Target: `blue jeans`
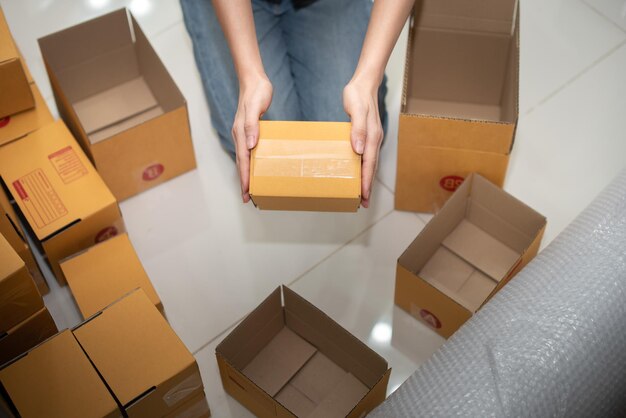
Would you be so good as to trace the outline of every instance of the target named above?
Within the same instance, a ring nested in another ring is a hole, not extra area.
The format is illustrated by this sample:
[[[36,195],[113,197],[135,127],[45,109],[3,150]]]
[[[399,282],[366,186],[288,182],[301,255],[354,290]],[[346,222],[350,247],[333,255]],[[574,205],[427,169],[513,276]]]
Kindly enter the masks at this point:
[[[369,20],[373,0],[319,0],[304,8],[294,9],[290,0],[284,0],[278,4],[272,4],[263,0],[251,0],[257,37],[264,68],[273,86],[272,104],[262,119],[280,120],[350,121],[343,109],[342,94],[343,88],[351,78],[356,67]],[[193,44],[195,58],[202,80],[211,115],[211,121],[218,134],[222,147],[234,157],[235,149],[231,134],[231,130],[238,103],[238,82],[229,49],[210,0],[181,0],[185,23]],[[386,78],[379,89],[379,107],[382,123],[385,130],[387,115],[384,103]]]

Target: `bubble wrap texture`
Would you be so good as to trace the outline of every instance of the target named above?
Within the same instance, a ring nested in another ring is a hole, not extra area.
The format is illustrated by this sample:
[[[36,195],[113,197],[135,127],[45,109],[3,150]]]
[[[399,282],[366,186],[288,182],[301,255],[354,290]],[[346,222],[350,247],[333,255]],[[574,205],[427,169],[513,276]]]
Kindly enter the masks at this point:
[[[454,416],[495,417],[587,417],[626,416],[626,169],[585,211],[478,313],[469,321],[402,385],[389,399],[369,416],[375,417],[449,417]]]

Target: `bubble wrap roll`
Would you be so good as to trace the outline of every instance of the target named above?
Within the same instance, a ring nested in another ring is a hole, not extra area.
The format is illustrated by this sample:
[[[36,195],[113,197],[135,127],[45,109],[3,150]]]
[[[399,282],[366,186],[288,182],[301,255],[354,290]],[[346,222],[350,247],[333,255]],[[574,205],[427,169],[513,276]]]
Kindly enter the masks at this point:
[[[389,399],[370,415],[374,417],[447,417],[454,416],[487,417],[517,417],[521,416],[550,417],[626,416],[626,169],[601,194],[585,211],[478,313],[469,321],[402,385]]]

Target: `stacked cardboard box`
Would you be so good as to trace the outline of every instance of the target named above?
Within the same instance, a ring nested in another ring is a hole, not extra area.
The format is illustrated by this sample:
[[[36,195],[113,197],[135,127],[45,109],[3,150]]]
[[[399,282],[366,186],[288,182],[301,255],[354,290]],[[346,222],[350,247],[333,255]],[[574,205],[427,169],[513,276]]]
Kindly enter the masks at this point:
[[[518,0],[422,0],[416,2],[408,44],[402,105],[399,123],[398,152],[395,203],[396,209],[423,212],[437,212],[469,173],[477,172],[501,187],[504,181],[510,153],[514,140],[518,117],[519,25]]]
[[[442,336],[449,337],[506,284],[537,254],[546,225],[546,218],[513,197],[480,175],[471,174],[398,259],[395,295],[396,304],[431,327]]]
[[[56,326],[44,304],[42,298],[23,261],[4,237],[0,234],[0,364],[4,363],[26,351],[57,332]]]
[[[42,38],[39,43],[46,66],[59,112],[115,196],[122,200],[195,168],[195,159],[191,139],[185,100],[134,18],[125,8]]]
[[[61,268],[83,317],[87,318],[96,313],[136,288],[142,288],[158,310],[163,313],[163,307],[158,295],[151,283],[129,239],[127,234],[121,234],[71,257],[61,262]]]
[[[314,306],[286,287],[277,289],[258,307],[243,320],[216,348],[216,355],[224,389],[256,415],[266,417],[362,417],[384,400],[390,372],[386,361]]]

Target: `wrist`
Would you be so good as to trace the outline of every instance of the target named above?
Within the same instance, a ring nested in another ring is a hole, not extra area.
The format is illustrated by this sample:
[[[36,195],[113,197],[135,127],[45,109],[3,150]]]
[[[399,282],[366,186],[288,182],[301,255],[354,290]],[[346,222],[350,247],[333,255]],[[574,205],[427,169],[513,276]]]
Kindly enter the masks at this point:
[[[377,91],[383,79],[384,71],[379,71],[375,69],[371,68],[361,68],[357,67],[357,69],[354,74],[350,82],[351,83],[358,85],[368,90]]]
[[[240,91],[246,90],[246,89],[257,85],[261,82],[268,82],[269,80],[266,74],[262,68],[251,68],[253,69],[248,69],[238,75]]]

